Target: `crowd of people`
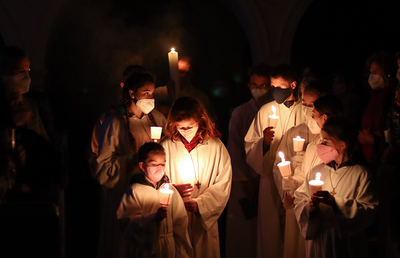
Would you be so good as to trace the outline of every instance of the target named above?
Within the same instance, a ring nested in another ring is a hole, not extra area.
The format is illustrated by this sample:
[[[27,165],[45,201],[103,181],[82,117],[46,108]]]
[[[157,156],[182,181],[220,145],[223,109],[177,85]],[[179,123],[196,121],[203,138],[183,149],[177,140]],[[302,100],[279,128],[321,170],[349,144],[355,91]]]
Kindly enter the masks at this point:
[[[180,90],[175,92],[174,81],[168,82],[166,86],[156,88],[156,76],[144,67],[136,64],[126,67],[121,82],[121,101],[99,116],[94,125],[87,158],[91,174],[101,187],[100,231],[97,257],[220,257],[223,245],[225,257],[367,257],[373,255],[389,258],[399,254],[399,227],[395,202],[399,194],[397,185],[400,166],[400,56],[391,57],[382,51],[371,54],[366,61],[368,79],[360,86],[345,72],[336,72],[326,76],[313,69],[299,70],[288,64],[272,66],[262,63],[249,67],[247,87],[252,96],[250,100],[232,109],[226,146],[221,137],[219,120],[208,95],[191,85],[191,58],[182,56],[178,62]],[[1,98],[1,145],[0,205],[5,222],[17,205],[46,205],[57,208],[59,192],[66,186],[67,175],[60,147],[52,130],[51,113],[29,94],[29,59],[20,48],[7,47],[0,54]],[[161,136],[156,140],[152,134],[152,127],[162,128]],[[166,191],[169,195],[166,203],[160,199]],[[219,232],[219,223],[223,223],[226,232]],[[221,233],[226,236],[222,245],[219,237]],[[298,149],[296,139],[302,139],[302,145]],[[316,191],[314,180],[319,183]],[[226,219],[220,220],[225,211]],[[288,174],[283,173],[286,166]]]

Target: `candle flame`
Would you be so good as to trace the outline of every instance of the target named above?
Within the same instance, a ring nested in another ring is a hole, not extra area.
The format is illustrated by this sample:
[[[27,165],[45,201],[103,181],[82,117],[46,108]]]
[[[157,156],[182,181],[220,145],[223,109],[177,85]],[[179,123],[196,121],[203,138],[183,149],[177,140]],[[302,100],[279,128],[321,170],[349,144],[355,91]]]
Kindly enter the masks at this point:
[[[276,114],[276,109],[274,105],[272,105],[271,108],[273,112],[274,117]]]
[[[278,154],[282,161],[283,162],[285,162],[284,153],[281,151],[280,150]]]
[[[321,173],[319,172],[316,173],[316,178],[315,179],[316,181],[320,181]]]
[[[171,48],[171,52],[175,52],[175,48]]]
[[[165,182],[164,189],[169,189],[169,185],[170,184],[166,183]]]
[[[296,139],[301,139],[300,136],[297,136]]]

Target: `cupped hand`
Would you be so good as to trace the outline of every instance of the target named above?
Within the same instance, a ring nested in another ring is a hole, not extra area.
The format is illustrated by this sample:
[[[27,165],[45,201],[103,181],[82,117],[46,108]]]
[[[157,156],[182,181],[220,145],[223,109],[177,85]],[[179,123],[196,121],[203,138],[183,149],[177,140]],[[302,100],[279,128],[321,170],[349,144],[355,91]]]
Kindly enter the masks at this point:
[[[193,192],[193,186],[190,184],[173,184],[173,185],[178,191],[182,198],[185,197],[190,197],[191,195],[192,190]]]

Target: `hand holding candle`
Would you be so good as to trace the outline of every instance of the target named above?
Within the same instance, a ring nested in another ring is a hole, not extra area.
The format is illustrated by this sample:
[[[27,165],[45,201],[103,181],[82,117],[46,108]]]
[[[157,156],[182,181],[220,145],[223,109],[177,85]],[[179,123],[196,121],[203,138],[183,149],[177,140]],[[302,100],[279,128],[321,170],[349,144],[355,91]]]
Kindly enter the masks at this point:
[[[276,128],[277,123],[279,118],[280,117],[276,116],[276,110],[275,106],[272,105],[271,108],[273,112],[273,115],[270,115],[268,116],[269,120],[269,127],[273,127]]]
[[[165,183],[163,188],[160,188],[159,191],[159,196],[160,204],[163,205],[168,206],[171,200],[172,194],[175,192],[169,188],[169,184],[167,183]]]
[[[285,160],[283,152],[280,151],[278,154],[280,156],[281,160],[281,162],[276,165],[279,167],[280,172],[283,178],[284,177],[289,177],[291,174],[291,170],[290,161],[287,161]]]
[[[151,138],[154,142],[158,142],[159,139],[160,141],[162,131],[162,127],[152,126],[151,127]]]
[[[293,148],[295,152],[299,152],[303,151],[303,147],[304,145],[305,139],[304,139],[299,136],[295,137],[297,138],[293,138]]]
[[[318,172],[316,174],[315,180],[313,180],[309,181],[309,187],[311,196],[318,191],[322,191],[322,188],[324,184],[324,182],[320,180],[321,174],[322,173]]]

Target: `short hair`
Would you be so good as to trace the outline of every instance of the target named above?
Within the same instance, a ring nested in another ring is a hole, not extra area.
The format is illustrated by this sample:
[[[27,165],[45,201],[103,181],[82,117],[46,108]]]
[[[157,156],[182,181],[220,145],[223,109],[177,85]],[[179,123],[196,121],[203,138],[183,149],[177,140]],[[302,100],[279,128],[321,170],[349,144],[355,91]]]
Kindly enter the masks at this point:
[[[322,128],[328,135],[336,140],[339,140],[345,142],[347,147],[347,155],[351,156],[359,143],[358,140],[358,131],[353,121],[348,118],[344,116],[332,116],[327,119],[324,124]]]
[[[176,127],[176,123],[188,119],[194,119],[199,125],[198,132],[197,130],[196,136],[202,140],[206,140],[214,136],[214,126],[204,106],[196,98],[190,97],[179,97],[173,104],[168,115],[166,129],[169,136],[173,141],[177,141],[181,139],[178,131]]]
[[[148,158],[149,154],[164,154],[165,156],[165,150],[162,145],[159,144],[154,142],[147,142],[140,147],[138,153],[138,162],[143,162]]]
[[[343,115],[343,105],[341,101],[337,96],[333,95],[325,95],[327,96],[322,96],[317,99],[314,103],[314,108],[321,114],[325,114],[329,117],[334,116],[338,116]]]
[[[311,92],[315,94],[319,97],[324,96],[328,94],[328,87],[326,83],[324,81],[320,80],[312,80],[314,81],[310,81],[306,86],[304,90],[304,92]]]
[[[10,68],[20,63],[23,59],[27,58],[27,56],[25,52],[21,49],[15,46],[8,46],[4,48],[3,48],[0,53],[0,67],[5,68]]]
[[[282,77],[282,78],[290,83],[294,82],[292,81],[297,81],[297,75],[296,70],[293,66],[286,64],[280,64],[272,69],[271,76],[273,78],[275,78]]]
[[[267,63],[260,63],[258,64],[253,66],[249,68],[248,72],[248,76],[250,77],[254,75],[258,75],[259,76],[268,78],[268,80],[270,79],[272,68],[271,66],[266,64]]]

